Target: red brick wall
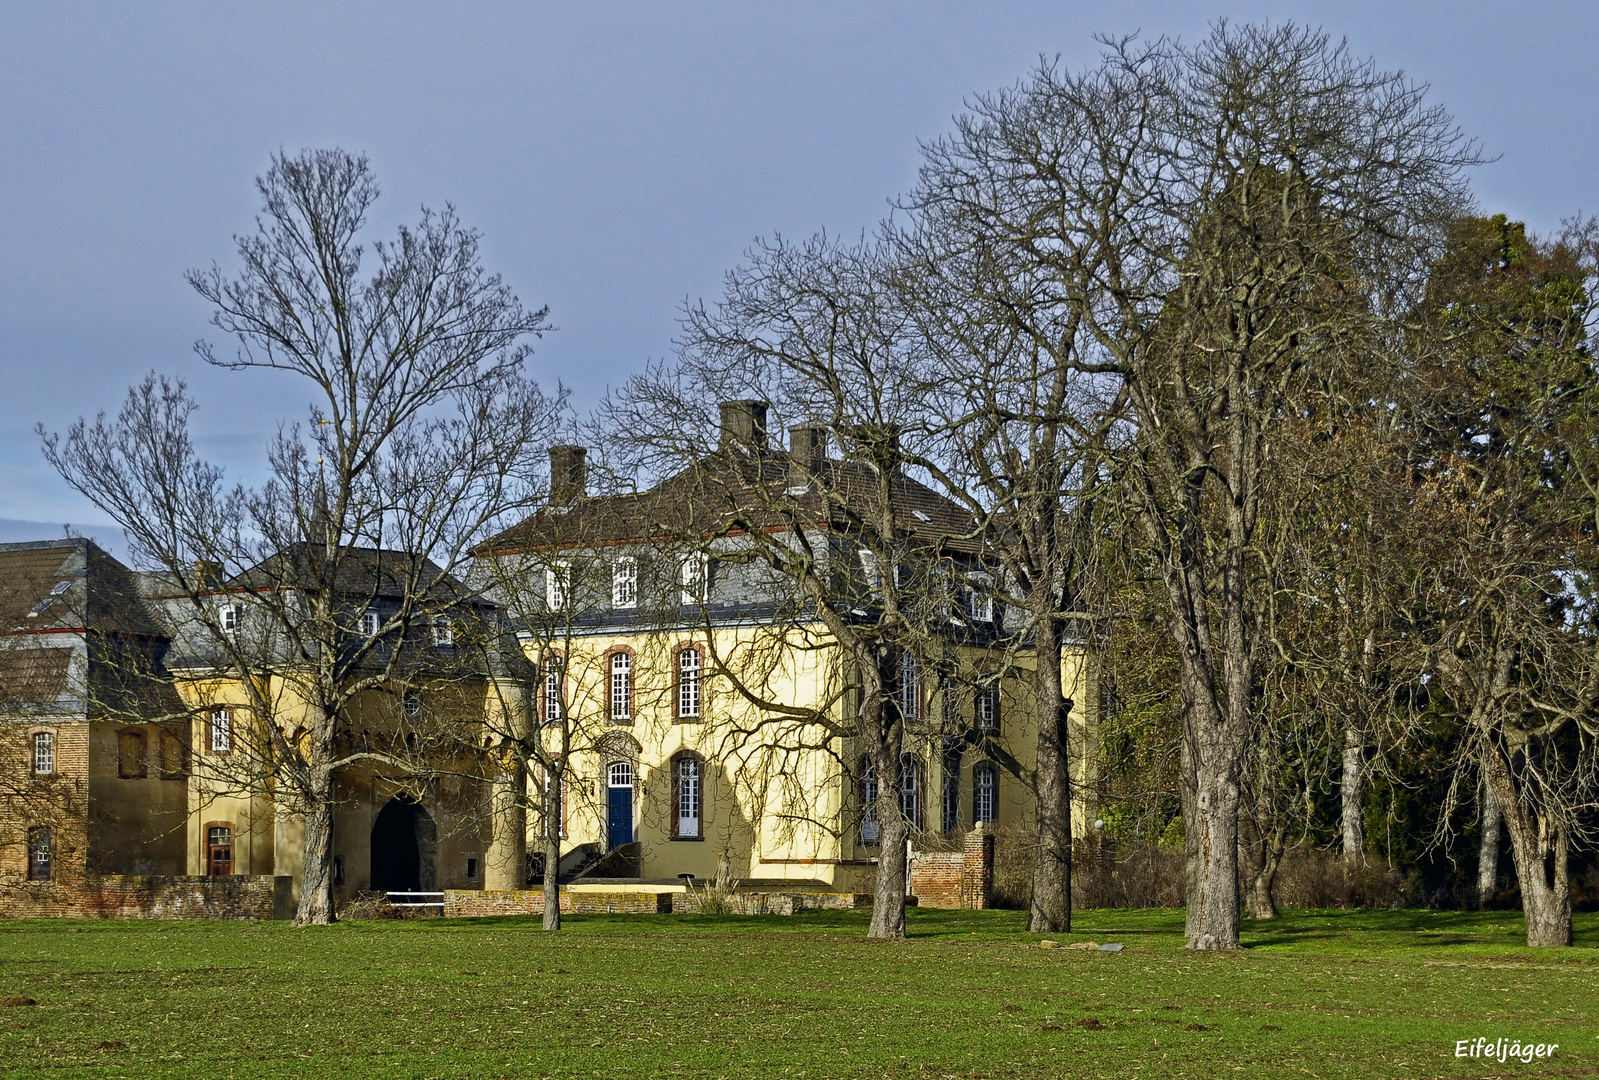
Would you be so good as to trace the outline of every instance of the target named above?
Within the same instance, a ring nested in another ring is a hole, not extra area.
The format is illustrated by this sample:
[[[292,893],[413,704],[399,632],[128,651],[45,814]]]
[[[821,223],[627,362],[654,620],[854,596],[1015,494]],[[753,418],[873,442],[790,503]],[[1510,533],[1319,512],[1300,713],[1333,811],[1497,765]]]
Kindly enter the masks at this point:
[[[910,890],[921,906],[933,908],[968,909],[987,908],[991,903],[994,837],[987,828],[974,828],[965,835],[963,850],[955,852],[923,852],[913,856],[910,874]]]
[[[235,876],[225,877],[109,875],[85,878],[78,885],[61,882],[10,882],[0,887],[0,917],[37,917],[161,919],[229,919],[264,920],[288,918],[293,913],[290,899],[292,879],[286,876]]]

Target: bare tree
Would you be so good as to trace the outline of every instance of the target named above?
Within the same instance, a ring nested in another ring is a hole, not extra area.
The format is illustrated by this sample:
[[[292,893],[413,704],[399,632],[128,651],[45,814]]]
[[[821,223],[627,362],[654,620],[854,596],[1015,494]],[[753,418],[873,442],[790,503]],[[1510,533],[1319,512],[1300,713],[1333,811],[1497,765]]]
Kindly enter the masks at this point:
[[[293,374],[313,398],[308,425],[283,428],[268,450],[269,481],[257,491],[226,487],[221,470],[199,459],[188,430],[194,404],[183,386],[153,376],[131,391],[117,419],[76,422],[64,438],[43,433],[46,455],[67,480],[126,530],[134,559],[166,576],[196,678],[207,672],[230,681],[251,719],[254,751],[220,781],[269,795],[304,830],[298,924],[332,922],[332,821],[340,772],[363,760],[405,772],[416,763],[387,737],[381,744],[350,738],[355,703],[375,693],[398,698],[416,670],[417,645],[475,607],[457,574],[470,547],[508,514],[527,506],[540,485],[537,455],[553,425],[554,403],[523,375],[529,338],[548,329],[544,310],[529,312],[479,261],[477,233],[460,225],[452,209],[423,212],[417,224],[372,247],[374,266],[364,271],[363,229],[379,189],[365,158],[330,149],[277,155],[257,185],[263,202],[255,233],[237,239],[238,275],[230,278],[218,267],[188,274],[189,283],[214,307],[213,326],[238,341],[238,352],[224,357],[203,341],[196,349],[207,362],[234,370],[273,370]]]
[[[1032,882],[1030,925],[1038,933],[1070,930],[1072,846],[1071,712],[1088,721],[1098,702],[1072,699],[1063,664],[1065,650],[1093,634],[1103,600],[1094,563],[1101,545],[1094,510],[1103,483],[1107,436],[1118,418],[1117,384],[1082,354],[1083,319],[1055,284],[1017,245],[1049,243],[1045,230],[1017,236],[1004,216],[1020,198],[1033,193],[1035,222],[1063,192],[1022,192],[1071,132],[1028,125],[1032,103],[1023,96],[1004,94],[979,100],[976,116],[960,117],[956,136],[926,146],[921,182],[905,202],[912,210],[910,226],[895,235],[901,266],[893,277],[917,332],[916,348],[924,352],[931,444],[944,444],[930,470],[942,491],[973,515],[993,577],[974,586],[1021,614],[997,641],[1030,683],[1037,737],[1034,769],[1026,776],[1035,797],[1036,858]],[[1080,288],[1099,269],[1095,251],[1087,245],[1058,252],[1054,270]],[[1088,772],[1088,747],[1078,748],[1079,767]]]
[[[761,744],[781,751],[765,774],[780,777],[782,753],[812,751],[833,755],[858,789],[879,843],[871,937],[903,937],[907,839],[915,814],[904,812],[901,778],[912,741],[934,737],[926,709],[945,686],[978,679],[962,649],[979,648],[981,636],[957,612],[959,587],[981,572],[977,525],[968,510],[929,487],[937,468],[909,322],[889,280],[893,258],[887,244],[868,242],[850,248],[821,237],[796,245],[777,240],[756,247],[745,265],[729,274],[722,303],[688,310],[677,364],[629,382],[605,418],[607,431],[636,433],[639,466],[675,477],[655,490],[680,492],[671,534],[725,562],[746,562],[762,596],[765,645],[711,658],[715,671],[761,712]],[[827,652],[831,691],[815,702],[780,701],[769,693],[765,675],[786,649]],[[769,445],[765,428],[772,413],[792,428],[787,454]],[[718,401],[727,412],[719,426],[711,410]]]

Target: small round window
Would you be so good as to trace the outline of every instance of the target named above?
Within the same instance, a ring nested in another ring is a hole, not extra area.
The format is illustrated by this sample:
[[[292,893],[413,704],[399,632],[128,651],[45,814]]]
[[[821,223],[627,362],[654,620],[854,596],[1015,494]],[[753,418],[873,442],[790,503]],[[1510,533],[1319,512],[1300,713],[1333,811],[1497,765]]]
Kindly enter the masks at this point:
[[[402,696],[402,706],[406,716],[412,718],[418,717],[422,710],[419,691],[413,689],[407,689]]]

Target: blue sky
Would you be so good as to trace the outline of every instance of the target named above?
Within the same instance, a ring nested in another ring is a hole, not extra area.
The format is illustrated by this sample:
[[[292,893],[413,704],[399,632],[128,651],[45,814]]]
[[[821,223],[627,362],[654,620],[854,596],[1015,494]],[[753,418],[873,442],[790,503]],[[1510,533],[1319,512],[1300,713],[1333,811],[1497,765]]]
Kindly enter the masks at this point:
[[[485,259],[532,307],[547,303],[560,330],[538,346],[533,370],[544,383],[566,382],[583,405],[650,358],[667,355],[684,299],[716,296],[721,275],[757,235],[868,229],[915,176],[918,141],[942,133],[967,96],[1015,81],[1042,54],[1090,63],[1096,32],[1200,36],[1211,19],[1303,21],[1348,38],[1354,50],[1422,80],[1498,161],[1476,171],[1480,203],[1546,230],[1577,210],[1599,211],[1590,189],[1599,168],[1599,8],[1575,4],[1265,3],[753,4],[514,4],[278,3],[272,5],[0,3],[0,349],[0,540],[48,536],[68,521],[113,544],[116,534],[41,461],[34,424],[60,431],[77,416],[116,408],[127,386],[151,368],[187,378],[203,405],[196,422],[204,451],[246,482],[259,478],[263,445],[279,421],[302,418],[306,396],[286,378],[209,370],[191,352],[208,312],[181,279],[185,268],[229,261],[233,235],[252,228],[255,178],[275,149],[335,145],[369,154],[385,191],[375,219],[381,231],[447,199],[485,238]]]

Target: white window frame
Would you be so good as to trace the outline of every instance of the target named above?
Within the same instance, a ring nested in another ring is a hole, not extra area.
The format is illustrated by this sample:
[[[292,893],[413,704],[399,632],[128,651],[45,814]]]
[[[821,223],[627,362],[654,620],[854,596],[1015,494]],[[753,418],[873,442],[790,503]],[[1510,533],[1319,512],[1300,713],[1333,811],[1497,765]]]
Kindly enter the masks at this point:
[[[32,774],[37,777],[45,777],[54,775],[54,745],[55,733],[51,731],[40,731],[33,733],[32,744]]]
[[[860,822],[861,842],[866,845],[879,844],[881,832],[876,811],[878,796],[878,783],[875,771],[875,764],[868,759],[863,759],[860,788],[862,806]]]
[[[900,653],[900,662],[898,695],[903,719],[908,722],[914,722],[922,719],[922,679],[921,668],[914,655],[908,651]]]
[[[635,780],[635,773],[631,762],[624,760],[611,762],[607,769],[607,777],[608,787],[612,789],[633,789]]]
[[[230,753],[232,748],[231,725],[231,710],[227,708],[217,708],[212,710],[207,719],[207,752],[215,754]]]
[[[986,573],[976,573],[968,576],[972,584],[967,587],[967,615],[974,621],[988,623],[994,622],[994,598],[991,591],[992,577]]]
[[[414,688],[408,688],[402,694],[401,704],[403,713],[406,717],[414,719],[422,713],[422,704],[419,691]]]
[[[881,586],[878,559],[875,553],[862,547],[858,552],[858,558],[867,588],[873,593],[879,592]]]
[[[633,654],[621,651],[612,654],[609,675],[609,718],[614,721],[628,721],[633,719]]]
[[[243,606],[235,604],[226,604],[221,606],[219,614],[220,618],[220,625],[223,633],[230,635],[237,633],[243,621]]]
[[[453,623],[447,615],[436,615],[432,621],[432,643],[436,648],[453,647],[455,643],[455,631]]]
[[[548,609],[553,612],[564,611],[571,601],[571,564],[569,560],[557,560],[553,566],[546,567],[546,601]]]
[[[362,635],[369,638],[377,636],[380,625],[379,615],[375,609],[368,609],[361,615],[360,626]]]
[[[612,604],[613,608],[633,608],[637,606],[638,590],[638,559],[633,556],[620,556],[613,565]]]
[[[1001,707],[1000,688],[998,684],[977,687],[974,699],[974,722],[976,727],[983,731],[990,732],[997,731],[1001,720]]]
[[[704,656],[697,647],[689,646],[678,650],[676,680],[676,716],[681,719],[700,719],[703,713],[703,692]]]
[[[974,823],[995,822],[998,818],[999,793],[998,770],[994,762],[984,761],[976,764],[973,770],[973,813]]]
[[[677,777],[677,836],[683,838],[700,838],[703,802],[703,769],[701,761],[695,757],[686,754],[678,758]]]
[[[902,815],[912,829],[919,827],[922,822],[925,808],[923,787],[925,775],[925,766],[915,754],[907,753],[901,756],[899,784],[899,808]]]
[[[553,654],[545,657],[544,668],[543,693],[544,703],[543,718],[546,722],[565,719],[564,696],[565,663],[563,657]]]
[[[28,879],[35,881],[48,881],[53,879],[53,830],[46,826],[34,826],[27,830],[27,841]]]
[[[706,603],[709,598],[709,556],[704,553],[695,553],[684,557],[680,562],[679,571],[680,598],[682,605],[696,605]]]

